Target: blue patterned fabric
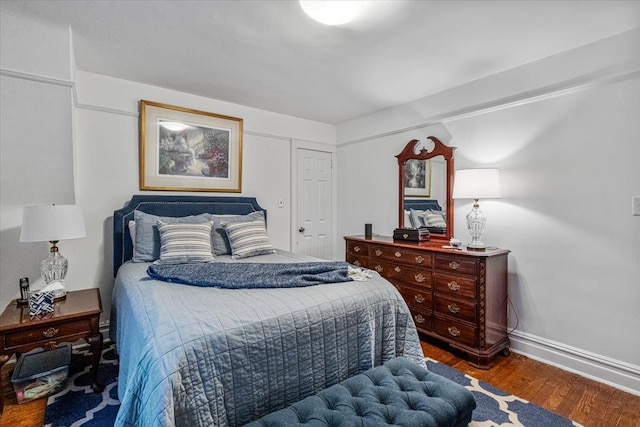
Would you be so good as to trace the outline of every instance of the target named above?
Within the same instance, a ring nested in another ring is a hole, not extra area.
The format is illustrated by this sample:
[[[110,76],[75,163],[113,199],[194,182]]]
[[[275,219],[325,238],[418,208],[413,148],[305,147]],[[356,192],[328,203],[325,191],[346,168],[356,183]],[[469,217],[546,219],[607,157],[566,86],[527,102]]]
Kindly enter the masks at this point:
[[[232,289],[271,288],[283,288],[304,287],[322,284],[346,282],[351,280],[348,276],[348,262],[313,262],[289,264],[283,263],[214,263],[203,264],[151,264],[146,271],[151,278],[167,282],[184,284],[205,287],[212,287]]]
[[[419,362],[423,357],[416,329],[406,304],[394,286],[374,272],[372,279],[292,288],[224,289],[183,285],[153,280],[145,273],[149,264],[127,263],[119,269],[114,287],[111,320],[111,338],[116,341],[120,356],[119,397],[122,403],[115,426],[237,426],[251,421],[398,356],[404,356]],[[262,263],[284,263],[309,262],[310,258],[287,252],[260,256]],[[215,262],[251,263],[220,255]]]
[[[54,291],[47,291],[45,292],[36,292],[30,294],[28,303],[29,307],[29,316],[38,316],[45,315],[54,311]]]
[[[458,427],[467,426],[471,420],[472,412],[476,405],[473,395],[462,386],[441,376],[428,371],[423,364],[418,364],[411,360],[399,357],[323,390],[284,409],[269,414],[257,421],[248,424],[244,427],[321,426],[332,427],[345,426],[380,427],[390,425],[401,427]]]
[[[78,427],[83,425],[89,427],[112,427],[120,405],[117,395],[118,360],[114,344],[107,340],[104,345],[98,372],[98,381],[106,387],[101,393],[94,393],[91,387],[92,381],[90,372],[92,357],[91,348],[87,346],[73,349],[66,387],[57,393],[48,397],[44,420],[44,427]]]

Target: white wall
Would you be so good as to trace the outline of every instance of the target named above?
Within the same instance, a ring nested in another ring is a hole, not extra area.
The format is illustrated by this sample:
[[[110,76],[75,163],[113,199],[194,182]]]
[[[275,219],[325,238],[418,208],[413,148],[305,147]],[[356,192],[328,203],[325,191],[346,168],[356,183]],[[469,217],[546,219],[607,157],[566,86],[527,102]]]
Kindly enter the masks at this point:
[[[412,122],[430,123],[439,115],[447,121],[442,127],[425,126],[403,131],[403,111],[419,111],[406,105],[338,126],[339,189],[339,234],[361,234],[363,222],[373,222],[376,232],[389,235],[397,224],[397,165],[394,157],[410,139],[436,135],[456,148],[456,169],[497,166],[501,171],[503,199],[480,201],[488,220],[483,242],[512,250],[509,259],[510,326],[517,329],[511,335],[513,349],[640,394],[640,264],[640,218],[631,215],[631,196],[640,194],[640,70],[636,65],[640,56],[640,38],[636,37],[636,47],[611,64],[616,72],[591,74],[591,77],[566,75],[577,52],[553,58],[554,68],[549,68],[540,90],[532,92],[527,67],[454,89],[450,100],[456,100],[455,110],[467,112],[461,116],[438,110],[436,100],[447,98],[447,92],[414,103],[429,109],[431,116],[411,117]],[[487,108],[479,93],[492,94],[488,89],[497,84],[516,89],[515,81],[529,82],[519,101],[511,94]],[[464,241],[469,240],[464,217],[471,208],[471,201],[455,201],[455,236]],[[601,44],[582,49],[580,55],[597,57]],[[570,80],[549,82],[548,75],[558,75]],[[620,45],[627,46],[629,33],[620,36]],[[375,188],[375,196],[365,190],[367,181]],[[615,48],[615,40],[607,40],[607,49]],[[463,105],[465,88],[471,104]],[[529,67],[541,68],[536,62]]]
[[[2,252],[0,307],[4,307],[12,299],[18,296],[18,277],[29,276],[33,284],[39,276],[39,262],[46,257],[48,244],[18,243],[22,209],[26,204],[57,203],[76,203],[84,208],[87,238],[60,242],[61,253],[69,260],[68,290],[100,287],[104,311],[102,319],[108,320],[113,282],[112,265],[112,215],[134,194],[141,193],[138,186],[138,101],[142,99],[243,118],[244,124],[242,193],[233,195],[254,196],[268,212],[269,236],[276,247],[289,249],[291,242],[291,175],[290,155],[294,139],[335,146],[335,126],[138,83],[75,70],[69,44],[70,32],[46,27],[18,16],[5,17],[3,10],[2,55],[2,136],[0,143],[2,154],[2,220],[0,232],[0,248]],[[59,61],[38,73],[31,64],[46,64],[48,57],[65,57],[66,71]],[[5,18],[23,34],[38,34],[37,38],[30,37],[16,38],[4,28]],[[48,153],[48,134],[65,142],[62,148]],[[35,45],[42,40],[48,41],[43,52]],[[285,208],[277,208],[280,197],[284,200]],[[188,194],[173,192],[165,192],[161,194]],[[12,52],[23,52],[25,58]]]
[[[19,295],[18,281],[20,277],[29,277],[34,286],[39,276],[40,263],[48,254],[49,243],[19,243],[23,206],[42,204],[71,204],[75,202],[73,179],[72,85],[69,79],[70,58],[69,33],[18,17],[3,9],[0,15],[0,90],[0,307],[4,308],[9,301]],[[65,246],[61,244],[62,254]]]

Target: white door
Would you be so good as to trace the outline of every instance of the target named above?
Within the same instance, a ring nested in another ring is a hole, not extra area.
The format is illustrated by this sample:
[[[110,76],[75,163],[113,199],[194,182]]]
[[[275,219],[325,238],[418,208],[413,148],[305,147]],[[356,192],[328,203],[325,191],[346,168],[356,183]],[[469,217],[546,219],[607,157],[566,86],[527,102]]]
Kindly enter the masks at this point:
[[[297,152],[297,243],[296,252],[303,254],[325,259],[331,259],[332,229],[332,153],[299,148]]]

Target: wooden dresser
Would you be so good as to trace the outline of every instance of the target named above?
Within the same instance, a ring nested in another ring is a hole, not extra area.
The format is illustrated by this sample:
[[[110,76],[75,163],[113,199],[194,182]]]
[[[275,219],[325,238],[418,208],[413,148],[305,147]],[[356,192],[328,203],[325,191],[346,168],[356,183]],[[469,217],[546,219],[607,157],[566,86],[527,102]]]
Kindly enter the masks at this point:
[[[346,241],[346,261],[355,265],[375,270],[395,285],[409,307],[418,331],[425,335],[439,339],[467,354],[469,363],[478,368],[488,369],[493,365],[495,357],[501,350],[508,354],[509,340],[507,334],[507,261],[509,251],[500,249],[481,251],[443,249],[441,244],[431,243],[394,242],[391,237],[374,237],[366,240],[363,236],[347,236]]]

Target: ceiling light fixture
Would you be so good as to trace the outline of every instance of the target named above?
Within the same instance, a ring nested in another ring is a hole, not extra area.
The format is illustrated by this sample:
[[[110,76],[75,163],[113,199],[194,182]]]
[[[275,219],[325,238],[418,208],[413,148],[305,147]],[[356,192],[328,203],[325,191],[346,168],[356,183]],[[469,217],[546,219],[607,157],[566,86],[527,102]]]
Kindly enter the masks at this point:
[[[353,21],[362,11],[366,5],[367,1],[346,1],[324,0],[300,0],[299,2],[305,13],[315,20],[326,25],[341,25]]]

